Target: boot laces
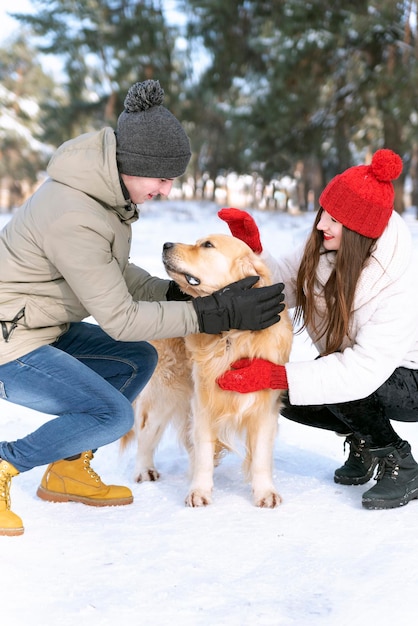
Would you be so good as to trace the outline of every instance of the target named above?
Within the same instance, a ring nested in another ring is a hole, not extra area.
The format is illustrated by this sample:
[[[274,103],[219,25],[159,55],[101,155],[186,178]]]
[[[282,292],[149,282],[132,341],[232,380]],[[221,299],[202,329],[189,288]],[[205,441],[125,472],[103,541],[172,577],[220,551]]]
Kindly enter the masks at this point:
[[[352,436],[346,438],[344,442],[344,454],[346,449],[347,443],[350,448],[350,455],[363,459],[362,454],[365,447],[365,440],[361,439],[357,440]]]
[[[11,477],[5,470],[0,470],[0,499],[6,502],[6,509],[10,509],[11,505],[10,493]]]
[[[399,464],[396,460],[392,453],[387,456],[381,459],[379,463],[376,475],[375,480],[378,481],[382,479],[386,476],[392,480],[396,480],[398,476],[399,472]]]
[[[93,457],[92,457],[91,453],[86,452],[83,456],[83,460],[84,468],[87,472],[89,476],[91,479],[96,481],[97,482],[101,482],[101,478],[100,477],[90,465],[90,462]]]

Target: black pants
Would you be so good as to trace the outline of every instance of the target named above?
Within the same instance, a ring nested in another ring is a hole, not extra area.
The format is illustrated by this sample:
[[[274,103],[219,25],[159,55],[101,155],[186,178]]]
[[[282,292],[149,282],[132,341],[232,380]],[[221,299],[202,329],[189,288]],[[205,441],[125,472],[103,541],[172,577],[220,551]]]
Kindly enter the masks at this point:
[[[392,426],[390,420],[409,422],[418,421],[418,371],[401,367],[396,369],[387,381],[371,395],[363,399],[344,403],[316,406],[298,406],[290,404],[287,396],[283,398],[284,405],[280,413],[288,419],[303,424],[334,431],[340,434],[354,433],[358,437],[364,439],[368,447],[384,447],[388,445],[398,443],[401,439]]]

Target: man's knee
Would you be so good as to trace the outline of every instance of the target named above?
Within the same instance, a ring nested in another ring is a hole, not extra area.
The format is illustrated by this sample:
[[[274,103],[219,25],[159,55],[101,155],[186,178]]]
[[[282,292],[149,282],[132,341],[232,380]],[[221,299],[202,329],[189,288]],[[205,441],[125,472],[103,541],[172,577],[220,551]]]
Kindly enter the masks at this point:
[[[120,406],[116,413],[113,416],[112,423],[116,432],[115,435],[115,439],[121,437],[131,430],[134,424],[134,411],[133,407],[131,403],[128,399],[121,395],[123,402],[121,402]]]

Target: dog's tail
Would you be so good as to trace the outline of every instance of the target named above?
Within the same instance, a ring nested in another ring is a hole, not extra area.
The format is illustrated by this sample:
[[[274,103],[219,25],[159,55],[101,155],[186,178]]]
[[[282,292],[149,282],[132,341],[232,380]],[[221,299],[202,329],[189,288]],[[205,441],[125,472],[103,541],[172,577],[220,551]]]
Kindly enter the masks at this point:
[[[127,448],[133,440],[135,436],[135,432],[133,428],[125,434],[120,440],[120,453],[123,454],[126,450]]]
[[[126,450],[135,437],[135,431],[133,427],[131,430],[121,437],[119,450],[120,454],[123,454]],[[133,403],[133,409],[136,414],[137,409],[137,405],[136,400]]]

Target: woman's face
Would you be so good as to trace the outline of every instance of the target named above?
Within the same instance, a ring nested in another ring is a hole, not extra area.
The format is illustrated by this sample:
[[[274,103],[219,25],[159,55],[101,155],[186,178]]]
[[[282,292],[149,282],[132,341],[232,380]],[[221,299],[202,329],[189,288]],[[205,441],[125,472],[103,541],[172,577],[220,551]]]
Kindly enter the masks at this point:
[[[330,214],[323,210],[319,221],[317,225],[317,230],[322,231],[323,239],[323,245],[326,250],[333,251],[339,250],[341,243],[343,225],[334,219]]]

